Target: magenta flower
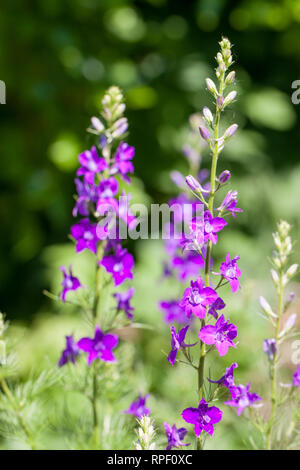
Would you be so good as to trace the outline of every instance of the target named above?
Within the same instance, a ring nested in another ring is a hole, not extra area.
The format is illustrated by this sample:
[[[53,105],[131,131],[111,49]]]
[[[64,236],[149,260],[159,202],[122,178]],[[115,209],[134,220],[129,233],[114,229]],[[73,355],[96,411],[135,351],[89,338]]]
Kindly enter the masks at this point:
[[[179,306],[183,307],[188,318],[193,314],[197,317],[202,319],[205,318],[206,312],[206,306],[213,304],[218,297],[217,293],[213,289],[209,287],[204,287],[202,279],[200,277],[195,281],[191,281],[191,287],[186,288],[182,299]]]
[[[90,205],[95,204],[98,198],[99,194],[99,189],[97,186],[91,185],[77,178],[75,180],[76,188],[78,196],[76,203],[73,209],[72,214],[75,218],[79,214],[83,216],[88,216],[90,212]]]
[[[215,301],[210,307],[208,311],[208,314],[212,315],[216,320],[218,318],[218,314],[217,311],[222,309],[226,306],[223,300],[219,297],[215,300]]]
[[[114,196],[118,193],[119,186],[118,182],[115,178],[111,177],[107,178],[109,179],[105,179],[101,180],[99,187],[99,194],[101,198],[110,198]]]
[[[132,311],[133,313],[134,309],[130,304],[130,301],[135,292],[135,288],[131,287],[126,291],[122,293],[117,293],[113,294],[113,297],[117,299],[118,303],[117,308],[118,311],[124,311],[128,319],[132,320],[133,316]]]
[[[120,285],[126,279],[133,279],[133,275],[132,271],[134,264],[134,260],[132,254],[128,253],[127,249],[123,249],[119,244],[115,254],[104,256],[100,264],[104,266],[107,272],[112,274],[115,286]]]
[[[159,303],[160,310],[161,309],[164,313],[164,321],[167,323],[171,323],[175,322],[184,324],[188,322],[184,309],[178,304],[180,303],[176,300],[172,300],[168,301],[163,301]]]
[[[94,178],[95,174],[105,170],[108,168],[107,161],[103,158],[99,158],[97,150],[94,145],[91,149],[84,152],[79,155],[79,161],[82,166],[77,170],[77,176],[84,176],[85,181],[90,184],[94,184]]]
[[[224,218],[218,217],[213,217],[209,211],[205,211],[204,214],[204,240],[206,243],[209,239],[213,244],[216,244],[218,239],[216,233],[222,230],[227,224],[227,223]]]
[[[226,355],[230,346],[235,347],[237,346],[233,343],[233,339],[237,336],[237,328],[234,324],[230,324],[228,318],[226,321],[223,314],[221,315],[214,326],[212,325],[207,325],[202,327],[198,335],[202,342],[208,345],[215,344],[217,350],[220,356]]]
[[[126,182],[130,183],[130,179],[127,175],[127,173],[134,173],[134,167],[131,161],[135,153],[135,149],[131,146],[124,142],[121,142],[115,153],[115,162],[111,170],[111,174],[120,173],[122,177]]]
[[[218,423],[222,418],[222,411],[215,406],[209,407],[208,403],[203,399],[199,402],[198,408],[188,408],[184,410],[181,415],[184,420],[188,423],[194,424],[195,428],[195,434],[197,438],[198,438],[203,430],[212,436],[214,432],[214,424]]]
[[[237,363],[233,363],[229,368],[226,368],[225,373],[220,379],[215,381],[208,378],[207,379],[208,381],[212,383],[216,383],[220,385],[224,386],[229,389],[229,388],[234,386],[234,369],[238,367],[238,365]]]
[[[172,427],[166,422],[164,422],[164,426],[166,433],[167,438],[168,440],[168,444],[166,448],[166,450],[171,450],[173,447],[176,448],[183,446],[187,446],[191,444],[189,443],[184,443],[182,442],[188,432],[185,428],[181,428],[177,429],[175,424],[174,423]]]
[[[299,365],[296,371],[293,375],[293,385],[299,387],[300,387],[300,365]]]
[[[199,272],[199,270],[203,268],[205,263],[202,257],[198,253],[194,252],[189,252],[185,255],[181,256],[176,256],[171,260],[173,269],[177,271],[178,279],[181,282],[185,282],[189,278],[196,276]]]
[[[254,405],[258,401],[262,398],[255,393],[250,393],[250,383],[246,386],[240,385],[231,387],[229,388],[231,395],[232,399],[223,403],[227,405],[238,408],[237,415],[240,416],[243,411],[246,407],[250,407]]]
[[[267,356],[270,362],[273,362],[277,353],[277,349],[278,350],[276,341],[273,337],[272,339],[265,339],[263,342],[263,350],[264,352]]]
[[[90,250],[96,254],[97,250],[97,242],[101,239],[105,239],[107,235],[106,227],[101,226],[97,228],[97,224],[91,224],[88,218],[84,218],[80,222],[76,224],[71,227],[71,234],[73,238],[77,241],[76,246],[76,252],[80,252],[86,249]]]
[[[234,190],[230,190],[225,197],[221,205],[218,209],[223,211],[226,210],[231,213],[234,218],[236,217],[236,213],[240,213],[244,211],[242,209],[237,207],[237,196],[238,192]]]
[[[186,326],[178,331],[178,334],[173,326],[170,327],[171,333],[171,350],[168,356],[168,360],[172,366],[173,366],[176,360],[177,355],[178,351],[182,348],[191,347],[198,343],[191,344],[187,344],[184,342],[187,331],[189,327],[190,326]]]
[[[105,362],[115,362],[116,359],[112,351],[118,344],[118,337],[113,334],[104,334],[101,330],[97,324],[95,329],[95,333],[94,338],[85,337],[79,340],[77,344],[78,348],[88,353],[88,357],[87,361],[89,366],[95,359],[99,359]]]
[[[69,275],[67,272],[65,267],[64,266],[60,267],[60,268],[63,273],[63,278],[62,285],[63,289],[60,295],[63,302],[67,301],[66,300],[66,295],[68,291],[76,290],[82,286],[78,278],[74,277],[72,273],[72,267],[70,264],[69,269]]]
[[[77,344],[75,343],[72,335],[68,336],[66,336],[66,347],[62,352],[61,356],[58,362],[58,366],[61,367],[68,363],[68,362],[72,362],[74,364],[76,360],[76,358],[79,354],[79,350]]]
[[[240,286],[238,278],[239,277],[241,276],[241,271],[237,265],[237,261],[241,257],[237,256],[231,260],[230,261],[230,256],[228,252],[226,256],[226,261],[221,264],[220,271],[219,275],[222,275],[225,279],[229,281],[230,286],[232,290],[232,292],[236,292]]]
[[[139,419],[150,414],[151,410],[149,410],[151,409],[146,407],[146,401],[149,396],[149,394],[144,395],[146,396],[139,395],[137,399],[131,403],[130,407],[126,410],[125,409],[124,413],[133,415]]]

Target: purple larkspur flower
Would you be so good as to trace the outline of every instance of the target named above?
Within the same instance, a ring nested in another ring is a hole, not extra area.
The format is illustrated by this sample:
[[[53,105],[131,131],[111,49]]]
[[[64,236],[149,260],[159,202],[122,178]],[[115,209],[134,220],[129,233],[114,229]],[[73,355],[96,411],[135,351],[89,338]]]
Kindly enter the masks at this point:
[[[217,350],[220,356],[223,356],[227,354],[229,347],[237,347],[233,341],[233,340],[237,335],[237,327],[233,324],[229,323],[229,319],[225,320],[224,315],[221,315],[214,326],[210,325],[203,326],[200,330],[198,335],[202,342],[208,345],[215,344]]]
[[[225,373],[221,378],[215,381],[208,378],[207,379],[208,381],[212,383],[216,383],[220,385],[224,386],[229,389],[229,388],[234,386],[234,369],[238,367],[238,365],[237,363],[233,363],[229,368],[226,368]]]
[[[170,327],[171,333],[171,350],[168,356],[168,360],[172,366],[173,366],[176,360],[177,355],[178,351],[182,348],[191,347],[198,343],[191,344],[187,344],[184,342],[187,331],[189,327],[190,326],[186,326],[178,331],[178,334],[173,326]]]
[[[240,385],[231,387],[229,388],[231,395],[232,399],[223,403],[228,406],[237,407],[237,415],[240,416],[243,411],[246,407],[250,407],[254,405],[258,401],[262,399],[260,396],[255,393],[250,393],[250,383],[246,386]]]
[[[105,362],[115,362],[116,359],[112,351],[118,344],[118,337],[113,334],[104,334],[101,330],[97,324],[95,329],[95,333],[94,338],[85,337],[79,340],[77,344],[78,348],[88,353],[88,366],[97,359],[99,359]]]
[[[113,294],[113,297],[118,301],[117,308],[118,311],[124,311],[128,319],[132,320],[133,316],[132,311],[133,313],[134,309],[130,304],[130,301],[133,296],[135,292],[135,288],[131,287],[126,291],[122,293],[117,293]]]
[[[104,266],[107,272],[112,274],[115,286],[119,285],[126,279],[133,279],[133,275],[132,271],[134,264],[134,259],[132,255],[128,253],[127,249],[123,249],[120,245],[118,247],[115,254],[104,256],[100,264]]]
[[[215,300],[215,301],[210,307],[208,311],[208,314],[212,315],[216,320],[218,318],[218,314],[217,311],[222,309],[226,306],[223,300],[219,297]]]
[[[217,236],[217,232],[221,231],[227,224],[227,223],[224,218],[218,217],[213,217],[210,212],[211,211],[205,211],[204,214],[204,240],[206,243],[209,239],[213,244],[216,244],[218,239]]]
[[[146,407],[146,400],[148,399],[149,395],[150,394],[146,394],[143,398],[143,396],[139,394],[138,398],[134,401],[131,404],[128,409],[124,411],[124,413],[133,415],[139,419],[140,419],[144,416],[145,416],[149,415],[151,411],[150,408]]]
[[[95,204],[98,198],[99,194],[99,187],[91,184],[86,183],[85,181],[81,181],[80,179],[76,178],[75,183],[78,196],[76,203],[73,209],[72,214],[75,218],[79,214],[83,216],[88,216],[90,212],[89,207],[91,203]]]
[[[205,287],[201,278],[199,278],[195,281],[191,281],[190,287],[186,288],[182,299],[179,306],[183,307],[188,318],[193,314],[197,317],[202,319],[205,318],[206,312],[206,306],[212,305],[218,297],[217,293],[210,287]]]
[[[58,362],[58,366],[61,367],[68,363],[68,362],[72,362],[73,364],[76,362],[76,358],[79,354],[79,349],[76,343],[75,343],[72,335],[68,336],[66,336],[66,347],[62,352],[61,356]]]
[[[230,190],[225,197],[218,210],[226,210],[231,213],[233,217],[236,217],[236,213],[240,213],[244,211],[242,209],[237,207],[237,198],[238,192],[234,190]]]
[[[175,300],[171,300],[169,301],[163,301],[159,303],[159,308],[163,311],[164,315],[164,321],[167,323],[171,323],[175,322],[185,324],[188,320],[185,313],[184,309],[179,305],[179,301]]]
[[[181,282],[185,282],[189,278],[196,276],[199,272],[200,269],[204,268],[204,261],[202,257],[198,253],[194,252],[190,252],[180,256],[175,256],[171,261],[171,265],[173,269],[177,271],[178,280]]]
[[[94,180],[95,174],[103,171],[107,169],[108,167],[106,160],[102,157],[100,158],[97,151],[96,146],[92,146],[91,150],[87,150],[80,154],[78,158],[81,166],[77,171],[77,176],[84,176],[85,181],[90,184],[94,184]]]
[[[99,187],[99,193],[101,198],[110,198],[116,195],[118,192],[119,185],[117,180],[112,177],[107,178],[109,179],[105,179],[101,180]]]
[[[76,240],[76,252],[80,252],[86,249],[90,250],[96,254],[97,250],[97,242],[101,239],[105,239],[108,234],[105,226],[101,226],[97,227],[97,224],[91,224],[88,218],[83,218],[80,222],[76,224],[71,227],[71,233],[72,237]]]
[[[221,410],[214,406],[210,407],[206,401],[203,399],[199,402],[198,408],[187,408],[183,411],[181,415],[184,420],[188,423],[194,424],[195,428],[194,430],[196,437],[199,437],[202,431],[202,430],[206,432],[212,436],[214,432],[214,424],[218,423],[222,418],[223,414]]]
[[[66,295],[68,291],[72,291],[76,290],[82,286],[78,278],[74,277],[72,271],[72,267],[70,264],[69,269],[69,274],[68,274],[66,269],[64,266],[60,267],[61,270],[63,274],[63,280],[61,286],[62,284],[63,289],[61,293],[61,298],[64,303],[66,300]]]
[[[168,440],[168,444],[166,448],[166,450],[171,450],[173,447],[176,448],[183,446],[187,446],[191,444],[189,443],[184,443],[182,442],[188,432],[187,429],[183,428],[177,428],[175,424],[172,426],[166,422],[164,422],[164,426],[166,433],[166,435]]]
[[[120,173],[122,177],[126,182],[130,183],[130,179],[126,173],[134,173],[134,167],[131,161],[134,156],[135,152],[135,148],[124,142],[121,142],[115,153],[115,161],[113,165],[111,170],[111,174]]]
[[[300,365],[298,365],[298,367],[296,371],[293,375],[293,385],[299,387],[300,387]]]
[[[267,356],[270,362],[273,362],[278,350],[276,340],[273,338],[269,339],[265,339],[263,342],[263,350],[264,352]]]
[[[237,265],[237,260],[241,259],[239,258],[241,257],[237,256],[231,260],[228,252],[226,256],[226,261],[222,263],[220,267],[220,271],[219,275],[222,275],[225,279],[229,281],[230,286],[232,290],[232,292],[236,292],[240,286],[238,278],[242,275],[241,271]]]

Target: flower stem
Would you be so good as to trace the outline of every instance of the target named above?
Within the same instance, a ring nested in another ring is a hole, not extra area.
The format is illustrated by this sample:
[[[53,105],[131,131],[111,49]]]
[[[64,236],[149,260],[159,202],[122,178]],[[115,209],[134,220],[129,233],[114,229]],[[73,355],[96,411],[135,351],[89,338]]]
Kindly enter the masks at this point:
[[[277,361],[276,354],[271,365],[271,412],[266,432],[266,446],[269,451],[272,447],[272,439],[271,441],[272,433],[272,429],[274,422],[278,405],[277,388]],[[275,331],[275,339],[277,345],[279,342],[279,333],[280,321],[283,311],[283,297],[284,291],[283,274],[283,270],[281,267],[279,279],[278,294],[278,316],[276,320]]]
[[[31,434],[29,430],[24,421],[17,404],[4,378],[2,376],[0,379],[0,384],[3,391],[10,403],[15,413],[20,426],[22,429],[27,439],[28,443],[32,450],[36,450],[36,447],[31,436]]]

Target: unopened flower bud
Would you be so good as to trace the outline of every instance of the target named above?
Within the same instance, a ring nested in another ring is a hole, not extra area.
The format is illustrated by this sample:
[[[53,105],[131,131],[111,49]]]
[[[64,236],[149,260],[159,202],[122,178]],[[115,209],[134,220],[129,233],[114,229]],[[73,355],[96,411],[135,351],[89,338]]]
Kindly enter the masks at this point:
[[[225,132],[223,137],[226,139],[227,139],[233,136],[237,130],[238,129],[238,125],[237,124],[233,124],[228,128],[227,128]]]
[[[223,106],[224,102],[224,100],[222,96],[218,95],[217,100],[217,105],[220,110]]]
[[[272,317],[275,318],[278,316],[273,312],[271,307],[267,301],[263,296],[260,296],[259,299],[260,304],[262,309],[267,315]]]
[[[286,275],[287,279],[291,279],[296,273],[298,269],[298,264],[294,264],[290,266],[286,273]]]
[[[267,355],[270,362],[273,362],[277,353],[278,349],[276,341],[273,337],[272,339],[265,339],[263,342],[263,350],[266,355]]]
[[[225,170],[220,174],[218,179],[219,183],[223,184],[227,182],[230,179],[231,175],[231,174],[229,170]]]
[[[92,127],[99,132],[102,132],[104,130],[104,126],[100,120],[100,119],[96,117],[92,117],[91,120]]]
[[[208,140],[210,136],[210,134],[207,128],[203,126],[201,126],[200,125],[199,130],[201,136],[204,140]]]
[[[203,116],[206,121],[210,124],[213,122],[213,116],[209,108],[208,107],[204,107],[203,110]]]
[[[128,127],[128,122],[127,118],[123,117],[123,118],[118,119],[114,124],[112,128],[112,135],[114,138],[119,137],[125,133],[127,131]]]
[[[199,182],[191,175],[188,175],[185,179],[186,183],[192,191],[197,192],[201,190],[201,186]]]
[[[277,272],[273,269],[270,270],[271,276],[275,285],[278,286],[279,282],[279,277]]]
[[[215,98],[217,95],[217,90],[216,86],[212,80],[208,78],[206,78],[206,82],[207,88],[208,89],[210,93],[212,93]]]
[[[224,107],[225,107],[234,101],[236,97],[237,93],[235,90],[231,92],[225,97],[224,103]]]
[[[234,83],[235,79],[235,71],[231,71],[227,76],[225,80],[225,85],[227,86],[233,83]]]

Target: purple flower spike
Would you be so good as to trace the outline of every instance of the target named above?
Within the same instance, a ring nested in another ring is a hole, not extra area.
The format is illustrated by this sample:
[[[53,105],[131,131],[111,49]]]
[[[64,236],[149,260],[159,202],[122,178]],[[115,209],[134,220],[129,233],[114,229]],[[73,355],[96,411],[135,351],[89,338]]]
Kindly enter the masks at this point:
[[[184,342],[187,331],[189,327],[190,326],[186,326],[178,331],[178,334],[173,326],[170,327],[171,333],[171,350],[168,356],[168,360],[172,366],[175,364],[176,359],[178,351],[182,348],[195,346],[194,345],[198,343],[191,344],[187,344]]]
[[[141,395],[134,401],[133,401],[128,409],[124,411],[124,413],[133,415],[139,419],[150,414],[151,410],[150,409],[146,407],[146,400],[148,399],[149,395],[150,394],[146,394],[144,397]]]
[[[184,309],[180,306],[178,301],[176,300],[172,300],[168,301],[164,301],[160,302],[159,306],[160,308],[164,313],[164,321],[167,323],[173,323],[175,322],[185,324],[188,322]]]
[[[232,399],[223,403],[227,405],[238,408],[237,415],[240,416],[244,409],[249,406],[250,407],[254,405],[258,401],[263,399],[255,393],[250,393],[250,383],[246,386],[240,385],[231,387],[229,388],[232,398]]]
[[[222,309],[225,308],[226,305],[223,300],[219,297],[218,297],[215,302],[211,305],[208,311],[208,314],[212,315],[216,320],[218,318],[218,314],[217,311]]]
[[[222,275],[225,279],[229,281],[230,286],[232,290],[232,292],[236,292],[240,286],[238,278],[239,277],[241,276],[241,270],[240,270],[237,265],[237,261],[241,257],[237,256],[231,260],[230,261],[230,256],[227,252],[226,259],[226,261],[221,264],[220,271],[220,275]]]
[[[192,313],[197,317],[202,319],[205,318],[206,312],[206,306],[211,305],[215,302],[218,297],[217,293],[209,287],[204,287],[202,279],[200,277],[195,281],[191,281],[191,287],[186,288],[182,299],[179,305],[184,309],[186,314],[189,319]]]
[[[69,275],[67,272],[65,267],[64,266],[60,267],[60,268],[63,273],[63,278],[62,285],[63,289],[61,293],[61,298],[64,303],[66,300],[66,296],[67,292],[72,290],[76,290],[82,286],[78,278],[74,277],[72,273],[72,267],[70,264],[69,269]]]
[[[229,347],[236,347],[235,343],[233,343],[233,339],[237,336],[237,328],[234,324],[230,324],[229,320],[225,320],[224,315],[220,316],[215,325],[207,325],[202,327],[198,335],[202,342],[208,345],[215,344],[217,350],[220,356],[223,356],[227,354]]]
[[[225,373],[220,379],[215,381],[208,378],[207,379],[208,381],[212,383],[216,383],[220,385],[224,386],[229,389],[229,388],[234,386],[234,369],[238,367],[238,365],[237,363],[233,363],[229,368],[226,368]]]
[[[129,320],[133,320],[133,316],[132,311],[133,313],[134,309],[130,304],[130,301],[135,292],[135,288],[131,287],[126,291],[122,293],[117,293],[113,294],[113,297],[118,300],[117,310],[120,311],[124,311],[124,312]]]
[[[84,152],[79,155],[79,161],[82,166],[77,170],[77,176],[84,176],[85,181],[90,184],[94,184],[94,178],[95,174],[103,171],[107,169],[108,167],[106,160],[103,158],[99,158],[97,150],[94,145],[91,149]]]
[[[168,444],[166,448],[166,450],[171,450],[173,447],[176,448],[183,446],[187,446],[191,444],[189,443],[184,443],[182,442],[188,432],[186,428],[181,428],[177,429],[175,423],[172,427],[166,422],[164,422],[164,426],[166,433],[166,435],[168,440]]]
[[[270,362],[273,362],[277,353],[278,348],[277,347],[276,341],[273,337],[272,339],[265,339],[263,342],[263,350],[264,352],[267,356]]]
[[[224,218],[218,217],[213,217],[210,212],[211,211],[205,211],[204,214],[204,240],[206,243],[209,239],[213,244],[216,244],[218,239],[216,233],[222,230],[227,224],[227,223]]]
[[[76,203],[73,209],[72,214],[75,218],[79,214],[83,216],[88,216],[90,212],[90,207],[89,207],[91,203],[95,204],[97,201],[99,193],[99,189],[97,186],[91,185],[77,178],[76,177],[75,182],[78,197]]]
[[[234,218],[236,217],[236,213],[240,213],[244,211],[242,209],[237,207],[237,196],[238,192],[233,190],[230,190],[225,197],[221,205],[218,209],[219,210],[226,210],[231,213]]]
[[[96,254],[97,250],[97,242],[101,239],[105,239],[107,235],[105,228],[101,226],[97,228],[97,224],[91,224],[87,218],[81,220],[78,224],[73,225],[71,228],[71,234],[73,238],[77,241],[76,246],[76,252],[80,252],[86,249],[90,250]]]
[[[119,245],[114,255],[104,256],[100,264],[104,266],[107,272],[112,274],[115,286],[120,285],[126,279],[133,279],[133,275],[132,271],[134,264],[134,260],[132,254],[128,253],[127,249],[123,249]]]
[[[293,375],[293,385],[299,387],[300,387],[300,365],[299,365],[296,371]]]
[[[184,410],[181,415],[184,420],[188,423],[194,424],[195,428],[195,434],[197,438],[198,438],[203,430],[212,436],[214,432],[214,424],[218,423],[222,418],[223,412],[215,406],[209,407],[207,402],[203,398],[199,404],[198,408],[188,408]]]
[[[119,146],[116,151],[115,158],[115,162],[111,170],[111,174],[120,173],[122,177],[126,182],[130,183],[130,179],[127,175],[127,173],[134,173],[134,167],[131,161],[135,153],[135,149],[131,146],[124,142],[121,142]]]
[[[68,363],[68,362],[72,362],[74,364],[76,360],[76,358],[79,354],[79,350],[77,344],[75,343],[72,335],[68,336],[66,336],[66,347],[63,351],[58,363],[58,366],[61,367]]]
[[[79,340],[77,344],[78,348],[88,353],[88,365],[89,365],[98,358],[105,362],[115,362],[116,359],[112,351],[118,344],[118,337],[113,334],[104,334],[97,325],[95,329],[95,334],[94,338],[90,338],[86,337]]]

